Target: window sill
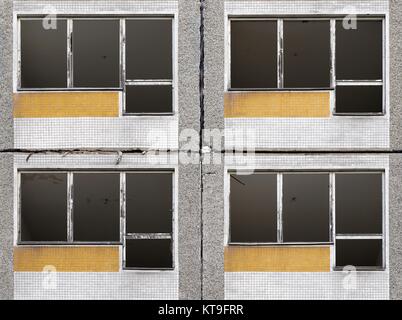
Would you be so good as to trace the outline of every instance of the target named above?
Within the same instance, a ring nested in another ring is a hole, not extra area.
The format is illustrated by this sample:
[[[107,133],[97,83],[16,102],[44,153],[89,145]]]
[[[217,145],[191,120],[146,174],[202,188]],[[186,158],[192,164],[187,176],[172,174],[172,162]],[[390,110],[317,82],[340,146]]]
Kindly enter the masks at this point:
[[[66,242],[18,242],[17,245],[19,247],[49,247],[54,246],[69,247],[90,246],[121,246],[124,244],[120,242]]]

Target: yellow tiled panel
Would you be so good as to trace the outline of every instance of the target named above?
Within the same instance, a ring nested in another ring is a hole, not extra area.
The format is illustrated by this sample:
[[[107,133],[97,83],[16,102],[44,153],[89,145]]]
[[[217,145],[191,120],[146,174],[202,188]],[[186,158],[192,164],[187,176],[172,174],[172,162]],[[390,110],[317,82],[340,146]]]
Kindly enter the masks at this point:
[[[14,118],[36,118],[91,117],[119,117],[119,92],[26,92],[14,94]]]
[[[292,92],[229,92],[225,94],[224,107],[225,118],[252,118],[275,117],[281,118],[285,117],[322,118],[326,118],[330,116],[330,92],[326,91],[314,92],[299,92],[296,91]]]
[[[62,246],[56,247],[14,247],[14,272],[41,272],[45,266],[54,266],[58,272],[118,272],[120,268],[119,246],[106,246],[66,247]]]
[[[330,247],[251,247],[229,246],[225,248],[225,272],[330,272]]]

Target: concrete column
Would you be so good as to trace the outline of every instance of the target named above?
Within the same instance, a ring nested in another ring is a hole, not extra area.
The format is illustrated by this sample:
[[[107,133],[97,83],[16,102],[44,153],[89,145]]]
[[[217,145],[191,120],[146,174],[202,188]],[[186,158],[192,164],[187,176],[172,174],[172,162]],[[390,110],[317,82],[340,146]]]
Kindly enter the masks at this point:
[[[13,299],[13,155],[2,151],[9,149],[13,147],[12,86],[12,60],[13,62],[12,41],[13,28],[12,19],[12,0],[5,0],[0,2],[0,151],[0,191],[0,291],[0,299]]]
[[[179,199],[178,227],[179,237],[178,249],[179,257],[179,299],[201,299],[201,192],[200,188],[201,184],[200,167],[198,156],[198,148],[191,153],[188,159],[194,159],[188,164],[179,161],[178,187]],[[199,8],[199,0],[179,0],[178,61],[178,68],[179,122],[179,134],[185,130],[190,130],[198,136],[200,129],[199,79],[199,68],[200,60],[199,47],[200,43],[199,30],[200,13]],[[183,148],[189,140],[179,141],[179,147]]]
[[[204,100],[205,124],[204,146],[210,146],[211,153],[205,156],[202,169],[203,179],[203,190],[202,197],[203,209],[202,213],[203,225],[203,290],[202,295],[203,299],[224,299],[224,162],[224,157],[222,153],[224,143],[223,139],[224,121],[224,0],[204,0],[204,50],[205,54],[204,65]],[[214,130],[219,138],[219,130],[222,134],[222,141],[219,145],[208,138],[208,132],[214,134]]]
[[[402,280],[401,276],[402,272],[402,154],[394,153],[390,158],[389,213],[389,235],[390,241],[389,245],[390,269],[390,299],[402,299]],[[402,81],[402,2],[397,0],[390,0],[390,37],[389,41],[390,45],[390,119],[391,123],[390,130],[390,137],[391,149],[396,150],[402,150],[402,93],[400,89]]]

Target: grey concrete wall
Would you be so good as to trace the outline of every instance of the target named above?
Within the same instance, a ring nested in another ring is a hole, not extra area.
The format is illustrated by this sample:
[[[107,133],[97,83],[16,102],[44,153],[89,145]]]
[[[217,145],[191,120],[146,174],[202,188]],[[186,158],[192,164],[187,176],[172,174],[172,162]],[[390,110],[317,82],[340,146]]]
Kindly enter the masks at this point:
[[[190,156],[196,158],[188,164],[183,163],[179,164],[178,184],[179,200],[178,227],[179,237],[178,241],[179,263],[179,299],[201,299],[201,224],[200,215],[201,211],[200,166],[198,159],[198,148]],[[199,35],[199,0],[179,0],[178,60],[179,76],[178,82],[179,108],[179,133],[187,129],[193,129],[198,135],[200,128],[199,89],[199,64],[200,60],[199,49],[200,40]],[[179,147],[184,148],[188,140],[179,141]]]
[[[399,154],[390,155],[389,191],[389,259],[390,267],[389,265],[390,273],[390,299],[397,300],[402,300],[402,221],[402,156]]]
[[[391,149],[398,150],[402,150],[402,93],[401,89],[402,77],[402,2],[399,0],[390,0],[390,40],[389,38],[390,46],[390,114],[391,118],[390,139]]]
[[[0,153],[0,299],[13,299],[13,198],[13,156],[9,154]],[[12,0],[4,0],[0,2],[0,150],[8,149],[13,147],[13,128],[12,105]]]
[[[223,157],[221,153],[223,149],[223,142],[218,145],[209,139],[205,139],[204,145],[211,147],[212,154],[207,154],[203,162],[203,268],[203,299],[224,299],[224,172]],[[205,130],[219,130],[223,133],[224,125],[224,0],[205,0],[204,15],[204,42],[205,56],[204,63],[205,85],[204,92]]]
[[[402,299],[402,201],[402,154],[392,154],[390,158],[389,213],[389,233],[390,242],[389,246],[390,266],[390,299]],[[390,103],[390,114],[391,118],[390,137],[391,149],[396,150],[402,150],[402,93],[401,89],[402,77],[402,2],[398,0],[390,0]]]

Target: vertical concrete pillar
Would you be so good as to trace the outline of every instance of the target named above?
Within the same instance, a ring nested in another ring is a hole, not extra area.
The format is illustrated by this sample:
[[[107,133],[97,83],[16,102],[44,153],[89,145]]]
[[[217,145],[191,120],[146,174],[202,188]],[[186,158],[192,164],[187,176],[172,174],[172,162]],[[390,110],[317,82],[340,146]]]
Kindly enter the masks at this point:
[[[210,153],[205,155],[202,168],[203,186],[202,200],[203,206],[202,216],[203,222],[203,268],[202,272],[203,286],[202,291],[203,299],[224,299],[224,172],[224,157],[222,153],[224,144],[223,138],[224,122],[224,0],[204,0],[204,51],[205,55],[204,62],[204,124],[205,128],[204,145],[209,147]],[[219,144],[208,138],[209,135],[219,138],[219,130],[222,135],[222,142]]]
[[[0,152],[0,289],[0,299],[13,299],[13,155],[8,153]],[[0,2],[0,150],[4,151],[13,147],[13,128],[12,105],[12,60],[13,62],[12,41],[13,28],[12,19],[12,0],[5,0]]]
[[[402,280],[401,276],[402,272],[402,212],[402,154],[394,153],[390,158],[389,213],[389,235],[390,241],[389,245],[390,269],[390,299],[402,299]],[[402,150],[402,94],[400,87],[402,80],[402,2],[397,0],[390,0],[390,37],[389,41],[390,45],[390,119],[391,123],[390,130],[390,141],[392,150]]]
[[[390,299],[394,300],[398,300],[402,299],[402,280],[401,276],[402,272],[402,196],[402,157],[398,154],[390,155],[389,191],[389,247],[390,291]]]
[[[201,192],[200,188],[201,184],[199,156],[198,149],[193,151],[191,155],[181,154],[191,161],[187,162],[179,161],[178,186],[179,202],[178,225],[179,283],[179,299],[201,299]],[[178,71],[179,133],[193,132],[198,136],[200,129],[199,79],[200,51],[199,23],[200,19],[199,0],[179,0],[178,45]],[[189,140],[183,139],[179,144],[180,149],[184,149]]]

